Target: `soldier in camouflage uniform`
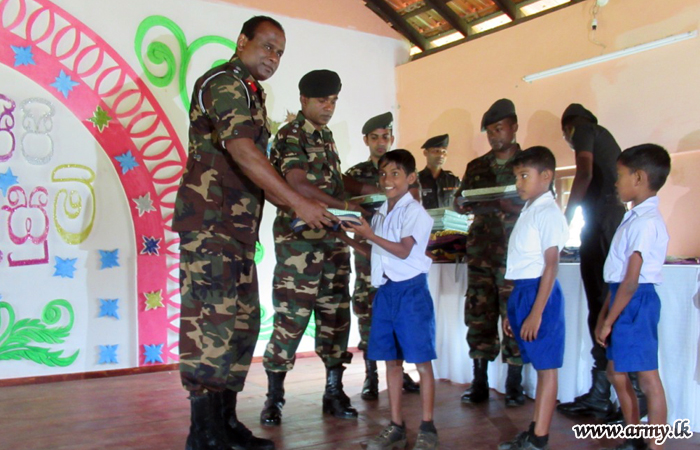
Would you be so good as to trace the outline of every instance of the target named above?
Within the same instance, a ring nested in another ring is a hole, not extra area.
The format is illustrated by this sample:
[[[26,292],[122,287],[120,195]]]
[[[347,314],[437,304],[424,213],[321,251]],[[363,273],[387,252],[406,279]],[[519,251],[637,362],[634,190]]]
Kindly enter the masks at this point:
[[[268,376],[267,399],[261,413],[261,423],[268,425],[280,425],[284,401],[284,378],[294,365],[296,351],[313,311],[316,323],[316,352],[322,359],[327,371],[327,381],[323,401],[323,412],[342,418],[357,418],[357,413],[342,389],[343,364],[351,362],[352,354],[347,351],[350,325],[349,266],[349,248],[326,230],[293,231],[291,224],[293,218],[283,209],[278,209],[273,231],[277,261],[273,281],[274,330],[262,360]],[[331,131],[326,125],[332,117],[341,86],[340,79],[336,73],[328,70],[317,70],[306,74],[299,83],[302,108],[294,120],[279,130],[270,153],[271,163],[288,182],[303,195],[319,200],[333,208],[362,210],[344,200],[345,188],[339,157]]]
[[[267,79],[275,73],[286,44],[285,34],[280,24],[270,17],[258,16],[246,22],[237,41],[237,52],[229,62],[210,70],[195,82],[190,111],[189,152],[183,178],[177,193],[172,229],[180,235],[180,289],[181,293],[180,370],[183,386],[190,392],[191,426],[187,442],[187,449],[274,449],[273,441],[255,437],[236,417],[236,394],[241,391],[250,365],[260,326],[260,312],[256,272],[253,260],[264,198],[263,189],[277,204],[293,206],[298,215],[316,228],[329,223],[328,214],[320,203],[306,199],[292,190],[270,165],[265,156],[269,136],[264,91],[258,81]]]
[[[508,299],[513,285],[504,279],[508,239],[524,203],[518,198],[491,201],[470,203],[462,207],[455,201],[455,209],[462,213],[474,213],[474,218],[467,239],[468,287],[465,308],[465,322],[468,328],[467,339],[470,349],[470,356],[474,361],[474,379],[471,386],[462,396],[462,403],[480,403],[488,400],[489,392],[487,374],[487,363],[496,359],[500,349],[504,361],[508,363],[508,372],[505,401],[507,406],[518,406],[524,404],[522,385],[522,362],[516,340],[505,335],[499,347],[498,317],[506,317]],[[516,154],[521,151],[515,137],[518,126],[514,105],[509,99],[499,99],[482,117],[481,130],[486,131],[491,149],[488,153],[471,161],[468,165],[459,190],[515,185],[515,179],[510,162]]]
[[[449,135],[445,134],[429,138],[422,146],[424,156],[426,157],[426,167],[418,173],[418,181],[420,185],[421,199],[422,206],[426,209],[431,209],[448,207],[452,206],[455,195],[460,184],[460,179],[451,172],[442,168],[445,162],[447,155],[447,148],[449,144]]]
[[[376,361],[367,359],[366,355],[371,322],[372,303],[376,289],[371,284],[371,270],[370,261],[360,253],[355,252],[355,282],[352,299],[353,310],[358,320],[360,338],[359,349],[363,351],[366,372],[366,376],[360,397],[365,400],[378,400],[378,378]],[[370,158],[350,168],[344,175],[361,183],[379,187],[379,178],[378,161],[391,147],[394,141],[393,130],[393,116],[390,111],[371,118],[362,127],[363,140],[370,150]],[[403,389],[407,392],[419,392],[419,385],[408,374],[404,373],[403,378]],[[358,242],[367,242],[359,237]]]

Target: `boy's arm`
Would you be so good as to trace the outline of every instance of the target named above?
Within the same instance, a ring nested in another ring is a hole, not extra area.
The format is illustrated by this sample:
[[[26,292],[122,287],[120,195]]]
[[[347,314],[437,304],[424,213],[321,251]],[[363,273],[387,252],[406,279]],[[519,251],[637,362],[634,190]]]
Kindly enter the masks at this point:
[[[344,224],[343,227],[346,231],[351,231],[360,236],[377,245],[397,257],[401,259],[407,258],[416,242],[412,236],[403,237],[400,242],[393,242],[376,235],[364,218],[360,217],[361,224],[357,225],[353,223],[348,223],[347,228]]]
[[[599,344],[604,346],[615,322],[621,313],[628,304],[638,287],[639,283],[639,278],[643,261],[641,253],[636,251],[629,257],[627,270],[623,279],[617,291],[613,305],[609,310],[596,337]]]
[[[523,323],[521,330],[521,338],[526,341],[531,341],[536,339],[541,324],[542,314],[549,298],[558,272],[559,258],[559,248],[553,245],[544,252],[545,267],[541,278],[539,287],[535,301],[531,310],[528,316]]]
[[[608,289],[605,300],[597,319],[596,327],[594,333],[594,337],[600,346],[605,347],[605,342],[602,343],[598,342],[598,336],[608,314],[609,306],[611,298],[611,294]]]

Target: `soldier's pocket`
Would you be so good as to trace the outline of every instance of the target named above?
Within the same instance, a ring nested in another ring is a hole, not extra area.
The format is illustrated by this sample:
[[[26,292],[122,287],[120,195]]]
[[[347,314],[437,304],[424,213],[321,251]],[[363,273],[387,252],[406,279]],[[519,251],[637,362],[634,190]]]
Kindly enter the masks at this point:
[[[203,303],[215,305],[222,304],[227,293],[226,290],[228,285],[233,284],[227,269],[226,258],[223,252],[223,245],[216,242],[204,242],[199,252],[193,252],[188,255],[188,268],[191,285],[192,296],[197,300]]]

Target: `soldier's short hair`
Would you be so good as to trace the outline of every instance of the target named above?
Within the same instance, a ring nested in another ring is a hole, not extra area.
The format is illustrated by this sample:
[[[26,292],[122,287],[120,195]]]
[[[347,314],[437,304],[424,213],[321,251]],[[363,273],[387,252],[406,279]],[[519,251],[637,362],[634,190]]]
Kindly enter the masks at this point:
[[[633,171],[644,171],[647,175],[649,187],[652,191],[658,191],[665,183],[671,168],[671,162],[669,154],[663,147],[655,144],[641,144],[624,150],[617,158],[618,163]]]
[[[274,26],[284,33],[284,29],[280,23],[274,19],[268,16],[255,16],[246,21],[243,25],[240,33],[246,36],[250,40],[254,39],[258,26],[263,22],[267,22]]]
[[[416,162],[414,156],[408,151],[404,149],[395,149],[384,154],[379,161],[377,166],[381,169],[385,165],[391,162],[395,163],[397,167],[403,169],[407,176],[416,171]]]
[[[554,155],[547,147],[541,146],[534,146],[516,154],[511,163],[512,167],[529,167],[536,168],[538,172],[542,172],[545,170],[550,170],[554,173],[556,166],[556,161]]]

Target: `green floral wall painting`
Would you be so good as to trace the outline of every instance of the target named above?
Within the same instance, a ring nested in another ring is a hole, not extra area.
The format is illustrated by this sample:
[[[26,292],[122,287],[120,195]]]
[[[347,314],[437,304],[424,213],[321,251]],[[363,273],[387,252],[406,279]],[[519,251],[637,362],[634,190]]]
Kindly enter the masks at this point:
[[[74,314],[72,305],[66,299],[57,299],[48,303],[43,309],[40,319],[23,319],[16,321],[14,309],[9,303],[0,300],[0,361],[7,360],[28,360],[41,364],[53,367],[57,366],[64,367],[71,365],[77,358],[80,350],[76,350],[71,356],[63,356],[63,350],[51,349],[52,345],[63,343],[69,335],[74,323]],[[64,315],[64,310],[68,317],[66,326],[57,325]],[[35,344],[46,344],[41,346]]]

